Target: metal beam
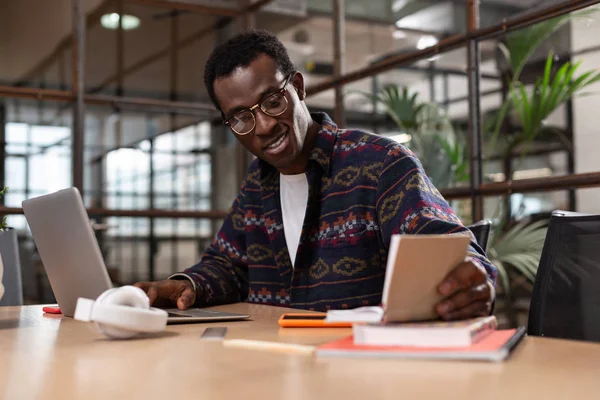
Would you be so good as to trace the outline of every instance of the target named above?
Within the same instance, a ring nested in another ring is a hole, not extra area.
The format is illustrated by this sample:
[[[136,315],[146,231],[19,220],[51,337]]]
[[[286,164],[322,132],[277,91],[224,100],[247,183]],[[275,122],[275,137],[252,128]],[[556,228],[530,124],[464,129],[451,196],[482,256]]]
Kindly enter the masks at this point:
[[[237,17],[241,11],[234,8],[211,6],[193,3],[172,1],[152,0],[125,0],[129,3],[138,4],[150,7],[167,9],[170,10],[185,11],[197,13],[211,14],[216,16]]]
[[[208,27],[201,29],[177,42],[177,50],[190,45],[216,30],[223,28],[231,23],[234,20],[231,18],[219,18],[216,23]],[[170,46],[167,47],[154,53],[149,55],[123,70],[123,76],[127,76],[138,71],[148,65],[161,59],[168,57],[170,53]],[[273,0],[262,0],[251,4],[240,11],[235,15],[245,15],[256,11]],[[119,75],[115,74],[102,81],[99,85],[91,89],[89,93],[97,93],[109,85],[116,81]]]
[[[253,13],[260,10],[260,9],[266,5],[267,5],[273,1],[274,0],[256,0],[250,4],[241,9],[240,12],[242,14],[249,13]]]
[[[150,210],[123,210],[100,208],[93,207],[86,210],[89,216],[111,217],[158,218],[179,218],[194,219],[192,218],[218,220],[226,217],[227,211],[216,210],[208,211],[179,211],[152,209]],[[0,214],[5,215],[16,215],[23,214],[23,209],[18,207],[0,207]]]
[[[389,28],[393,27],[391,22],[373,18],[366,16],[346,15],[346,22],[350,23],[351,22],[363,23],[368,25],[383,26]],[[429,35],[438,37],[447,36],[451,33],[446,32],[434,31],[422,29],[406,28],[398,28],[396,29],[404,32],[409,33],[420,35]],[[309,13],[309,17],[324,17],[329,18],[331,17],[331,13],[327,11],[311,10]]]
[[[7,119],[6,106],[4,102],[0,102],[0,189],[4,188],[6,181],[5,171],[6,161],[6,127]],[[4,195],[0,200],[0,205],[5,205]]]
[[[395,15],[396,17],[401,18],[415,13],[429,7],[440,4],[440,0],[420,0],[416,1],[414,0],[398,11],[399,15]],[[504,11],[508,13],[515,13],[523,11],[526,7],[507,4],[484,3],[479,6],[485,6],[486,10],[488,9],[492,9],[495,11]],[[446,0],[452,3],[459,6],[463,5],[463,0]]]
[[[50,54],[44,58],[36,65],[15,82],[14,86],[23,86],[29,83],[32,79],[36,77],[49,67],[64,52],[73,46],[73,35],[69,35],[60,41],[58,45],[54,48]],[[112,5],[115,0],[108,0],[103,3],[95,10],[86,17],[86,25],[88,29],[92,27],[99,22],[101,17]]]
[[[238,19],[238,27],[240,31],[242,31],[255,28],[256,24],[256,18],[254,12],[245,12],[240,15]],[[251,4],[251,0],[238,0],[239,8],[242,9],[247,9]]]
[[[84,158],[85,112],[85,106],[84,99],[86,43],[85,18],[84,11],[84,0],[72,0],[73,16],[73,64],[72,68],[73,74],[73,88],[72,93],[74,97],[72,137],[72,185],[79,190],[82,195],[84,186],[83,178]]]
[[[247,149],[242,144],[240,141],[236,141],[236,146],[235,150],[237,158],[236,173],[237,184],[240,188],[245,178],[250,161],[250,155]],[[255,28],[256,24],[255,12],[246,12],[239,18],[238,29],[241,32]],[[248,9],[251,4],[251,0],[238,0],[238,3],[241,9]]]
[[[126,77],[159,60],[168,57],[171,51],[171,46],[168,46],[163,49],[156,52],[148,56],[125,68],[122,72],[121,77]],[[221,19],[216,23],[209,27],[201,29],[197,32],[190,35],[177,43],[177,50],[192,44],[196,41],[200,39],[230,22],[230,20],[226,19]],[[119,74],[115,74],[110,76],[88,92],[92,93],[96,93],[102,90],[119,79]]]
[[[405,65],[395,68],[403,71],[421,72],[424,74],[429,74],[432,72],[436,75],[450,75],[461,76],[465,77],[468,75],[466,69],[438,67],[437,65],[432,71],[430,66],[425,67],[417,65]],[[501,76],[499,74],[481,73],[481,77],[484,79],[495,80],[500,80]],[[393,56],[393,54],[389,54],[374,61],[370,64],[375,64],[388,58]]]
[[[179,40],[179,15],[173,15],[170,20],[170,45],[169,62],[170,66],[169,70],[170,74],[169,84],[170,94],[170,101],[177,101],[178,81],[178,49],[177,44]],[[178,253],[178,242],[175,240],[171,242],[171,268],[172,272],[177,271],[179,254]],[[176,155],[176,145],[177,135],[173,134],[171,140],[173,147],[171,157],[171,170],[174,178],[177,170]],[[171,187],[171,206],[174,210],[178,208],[178,194],[174,182]],[[175,128],[177,123],[177,113],[169,113],[169,124],[171,132],[175,132]],[[178,232],[179,224],[178,218],[171,221],[173,232]],[[149,279],[154,281],[155,269],[149,268]]]
[[[495,183],[482,184],[480,189],[476,190],[476,194],[482,196],[494,196],[518,193],[529,193],[559,191],[573,189],[600,187],[600,172],[588,173],[538,178],[507,181]],[[467,199],[471,197],[472,193],[470,188],[466,187],[464,188],[452,188],[439,190],[446,199]]]
[[[85,95],[85,101],[89,104],[108,105],[119,108],[130,106],[140,106],[146,108],[153,108],[160,109],[164,111],[168,111],[180,113],[190,113],[194,115],[219,115],[211,105],[199,103],[157,100],[152,99],[124,97],[103,95]]]
[[[475,193],[480,187],[483,181],[482,166],[482,131],[480,98],[480,53],[478,40],[474,38],[470,38],[468,45],[467,64],[469,107],[468,132],[470,176],[470,184],[472,191],[471,201],[472,221],[477,222],[483,218],[483,198]],[[466,0],[467,14],[467,31],[470,33],[475,32],[479,27],[479,0]]]
[[[220,116],[213,106],[208,104],[189,102],[176,102],[150,99],[144,98],[124,97],[104,95],[92,95],[89,94],[84,96],[85,104],[109,106],[118,109],[127,109],[144,111],[167,112],[175,112],[182,115],[192,115],[210,118],[216,118]],[[21,87],[0,86],[0,97],[17,98],[22,98],[34,100],[57,101],[71,103],[75,101],[75,97],[72,92],[56,90]]]
[[[116,65],[116,81],[117,85],[116,90],[116,96],[123,96],[124,88],[124,73],[123,73],[125,65],[125,50],[123,22],[123,18],[119,17],[119,25],[116,33],[116,46],[117,50]],[[124,0],[118,0],[118,14],[123,17],[124,14]]]
[[[575,189],[600,187],[600,172],[588,173],[519,180],[484,184],[477,190],[477,194],[483,196],[496,196],[505,194],[547,192]],[[99,208],[87,208],[88,216],[118,217],[173,218],[193,218],[217,220],[224,218],[227,214],[226,210],[195,211],[151,210],[122,210]],[[471,195],[471,188],[453,188],[439,190],[446,199],[468,199]],[[14,215],[23,214],[22,208],[12,207],[0,207],[0,215]]]
[[[334,49],[333,72],[334,78],[338,78],[343,75],[345,68],[345,5],[344,0],[333,0],[333,41]],[[334,90],[335,106],[334,119],[338,126],[342,128],[345,126],[344,104],[343,87],[338,85]]]
[[[312,95],[331,89],[338,85],[345,85],[389,70],[398,66],[410,64],[422,59],[433,57],[441,53],[450,51],[467,45],[470,39],[486,40],[494,38],[506,33],[527,27],[542,21],[576,11],[600,3],[600,0],[571,0],[533,13],[505,20],[501,23],[490,27],[478,29],[465,35],[454,35],[441,40],[437,45],[421,50],[397,55],[390,58],[347,74],[338,78],[333,78],[307,88],[307,94]]]
[[[22,98],[38,100],[47,100],[71,102],[74,100],[74,96],[72,92],[59,90],[47,89],[41,89],[25,87],[4,86],[0,86],[0,97],[5,97]]]

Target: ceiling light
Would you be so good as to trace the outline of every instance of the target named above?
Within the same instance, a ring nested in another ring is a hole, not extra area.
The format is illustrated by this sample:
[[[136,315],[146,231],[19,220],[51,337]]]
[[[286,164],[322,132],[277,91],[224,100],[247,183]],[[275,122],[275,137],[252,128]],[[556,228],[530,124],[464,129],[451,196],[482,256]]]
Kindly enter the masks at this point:
[[[101,24],[105,29],[115,30],[119,28],[119,24],[120,16],[118,13],[109,13],[111,14],[106,14],[101,17]],[[140,19],[132,15],[123,14],[122,19],[121,23],[124,30],[132,30],[137,28],[140,24]]]
[[[393,38],[398,40],[406,38],[407,36],[405,32],[401,30],[394,30],[392,34]]]
[[[419,40],[416,46],[418,50],[422,50],[426,48],[431,47],[437,44],[438,43],[438,39],[434,36],[430,35],[423,35]]]

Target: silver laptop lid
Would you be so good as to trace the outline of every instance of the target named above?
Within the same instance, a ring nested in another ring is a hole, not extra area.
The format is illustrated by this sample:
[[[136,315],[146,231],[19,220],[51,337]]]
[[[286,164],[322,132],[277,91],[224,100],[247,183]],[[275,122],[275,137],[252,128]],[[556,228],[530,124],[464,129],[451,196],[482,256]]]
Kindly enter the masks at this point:
[[[76,188],[69,188],[50,194],[23,201],[22,206],[43,264],[47,273],[52,289],[63,315],[73,317],[78,297],[95,299],[103,292],[112,286],[103,258],[79,192]]]

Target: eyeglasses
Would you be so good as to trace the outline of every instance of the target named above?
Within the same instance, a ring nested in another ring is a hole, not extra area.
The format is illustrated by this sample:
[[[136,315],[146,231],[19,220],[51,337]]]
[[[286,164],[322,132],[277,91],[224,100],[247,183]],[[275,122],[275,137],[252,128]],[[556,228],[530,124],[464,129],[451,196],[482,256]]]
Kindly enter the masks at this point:
[[[270,94],[261,101],[248,109],[244,109],[223,122],[227,125],[237,134],[240,135],[245,135],[251,132],[256,127],[256,120],[254,110],[259,107],[265,114],[272,117],[276,117],[284,113],[288,106],[288,101],[285,96],[286,88],[292,75],[291,73],[286,79],[282,88],[278,91]]]

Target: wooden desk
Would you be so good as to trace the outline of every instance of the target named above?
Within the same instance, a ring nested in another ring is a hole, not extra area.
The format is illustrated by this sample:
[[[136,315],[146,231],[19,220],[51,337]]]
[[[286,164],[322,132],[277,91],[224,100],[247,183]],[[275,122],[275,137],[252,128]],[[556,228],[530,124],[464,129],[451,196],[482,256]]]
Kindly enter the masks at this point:
[[[287,309],[243,304],[237,304],[216,309],[252,314],[253,321],[216,324],[169,325],[166,332],[156,337],[124,341],[111,341],[103,338],[92,325],[57,316],[44,316],[40,306],[0,307],[0,399],[144,399],[182,400],[187,399],[285,399],[451,399],[559,399],[598,398],[598,368],[600,364],[600,345],[538,338],[526,338],[508,361],[498,364],[485,363],[317,358],[311,356],[234,348],[223,348],[222,343],[199,340],[201,334],[207,326],[228,326],[228,338],[243,338],[306,344],[318,344],[350,334],[350,329],[279,329],[277,319]]]

